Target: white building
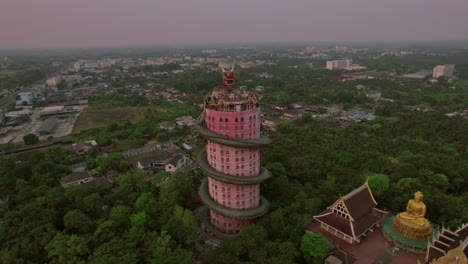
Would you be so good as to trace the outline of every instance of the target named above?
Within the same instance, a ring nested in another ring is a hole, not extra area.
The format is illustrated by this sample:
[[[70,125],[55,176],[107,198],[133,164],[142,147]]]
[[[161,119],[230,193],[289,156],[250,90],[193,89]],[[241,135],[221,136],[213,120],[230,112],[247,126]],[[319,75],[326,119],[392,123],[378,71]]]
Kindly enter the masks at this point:
[[[21,92],[23,93],[19,93],[16,98],[16,105],[19,106],[23,105],[25,103],[28,105],[32,105],[32,104],[34,100],[34,94],[31,92]]]
[[[179,154],[172,158],[165,166],[165,171],[174,173],[179,171],[183,169],[188,166],[191,162],[190,158],[187,157],[189,156]]]
[[[61,76],[55,76],[48,78],[46,81],[47,86],[57,86],[62,80]]]
[[[75,62],[77,63],[74,63],[73,68],[74,66],[74,70],[75,72],[79,72],[81,68],[81,66],[79,62]]]
[[[452,64],[447,64],[445,65],[437,65],[433,70],[433,78],[438,78],[441,76],[443,76],[452,77],[454,72],[454,65]]]
[[[28,109],[22,109],[24,110],[16,111],[11,111],[5,114],[5,117],[14,118],[28,117],[32,115],[32,111]]]
[[[352,60],[350,59],[341,59],[343,60],[339,60],[327,61],[326,64],[326,68],[329,70],[340,69],[344,69],[348,68],[352,66]]]
[[[94,179],[88,171],[83,171],[85,172],[74,172],[71,174],[61,178],[60,182],[62,186],[62,187],[66,188],[71,186],[73,185],[77,185],[87,183],[93,181]]]

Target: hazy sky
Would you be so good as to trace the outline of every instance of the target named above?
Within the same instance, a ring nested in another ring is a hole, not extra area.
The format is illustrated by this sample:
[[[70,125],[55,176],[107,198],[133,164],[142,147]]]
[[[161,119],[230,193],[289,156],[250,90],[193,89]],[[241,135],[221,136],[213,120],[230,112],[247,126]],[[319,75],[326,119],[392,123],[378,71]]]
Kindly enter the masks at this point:
[[[0,48],[38,48],[61,47],[105,46],[174,44],[248,42],[343,41],[413,41],[468,40],[468,0],[230,0],[59,0],[0,0]]]

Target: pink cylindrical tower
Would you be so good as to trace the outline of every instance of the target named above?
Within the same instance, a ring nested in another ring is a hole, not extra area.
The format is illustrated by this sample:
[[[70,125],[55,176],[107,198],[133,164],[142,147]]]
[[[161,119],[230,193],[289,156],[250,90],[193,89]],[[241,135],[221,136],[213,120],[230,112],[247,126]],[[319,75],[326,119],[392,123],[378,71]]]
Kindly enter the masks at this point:
[[[199,156],[199,164],[207,177],[201,184],[199,193],[202,200],[209,210],[209,220],[204,223],[205,230],[222,239],[227,235],[239,232],[243,228],[255,222],[257,218],[267,212],[270,203],[260,195],[260,183],[272,176],[270,172],[264,168],[260,166],[260,147],[270,143],[269,138],[260,134],[260,117],[259,94],[238,89],[233,89],[234,79],[233,66],[231,70],[227,72],[223,67],[223,87],[215,89],[212,95],[206,98],[204,112],[199,120],[198,129],[200,135],[206,139],[206,148]]]

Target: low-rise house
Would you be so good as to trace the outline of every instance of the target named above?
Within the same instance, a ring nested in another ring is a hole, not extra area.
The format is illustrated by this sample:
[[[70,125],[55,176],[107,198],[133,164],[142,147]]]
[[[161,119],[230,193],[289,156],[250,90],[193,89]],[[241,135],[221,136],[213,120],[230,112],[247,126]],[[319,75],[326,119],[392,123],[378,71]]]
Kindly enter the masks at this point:
[[[61,185],[65,188],[67,188],[71,186],[76,185],[82,184],[93,181],[94,179],[91,174],[87,171],[83,171],[85,172],[74,172],[69,175],[62,177],[60,181]]]
[[[32,111],[28,109],[23,109],[19,111],[11,111],[5,114],[5,117],[14,118],[21,118],[28,117],[32,115]]]
[[[173,158],[169,160],[165,166],[165,171],[174,173],[182,170],[191,164],[192,162],[188,155],[182,155],[180,154],[173,157]]]
[[[114,179],[119,176],[119,172],[115,170],[110,170],[106,172],[105,177],[108,181],[113,182]]]
[[[187,126],[191,127],[195,125],[195,121],[197,121],[191,116],[184,116],[176,118],[176,123],[178,127],[182,127]]]
[[[164,122],[160,123],[160,128],[164,130],[168,130],[169,131],[174,129],[175,128],[175,124],[171,122]]]
[[[291,108],[296,109],[301,109],[305,106],[302,105],[304,104],[295,103],[291,104]]]
[[[153,153],[151,154],[153,155],[149,155],[143,158],[137,160],[136,167],[145,171],[147,176],[151,176],[157,173],[157,172],[165,170],[165,167],[168,162],[172,159],[173,155],[170,153],[166,151],[158,151]]]
[[[371,90],[366,93],[366,97],[373,99],[374,101],[378,101],[381,97],[382,94],[381,91],[379,91]]]
[[[376,119],[376,116],[372,113],[370,113],[360,118],[359,119],[363,121],[372,121]]]
[[[328,115],[333,116],[340,116],[340,115],[342,112],[342,110],[337,107],[333,106],[333,107],[326,108],[327,112]]]
[[[34,101],[34,94],[31,92],[22,92],[18,94],[16,98],[16,104],[17,106],[26,105],[32,105],[32,104]]]
[[[79,155],[83,155],[88,152],[91,148],[96,147],[98,147],[98,145],[96,141],[94,140],[90,140],[92,141],[86,141],[74,144],[72,146],[73,151],[74,151]]]
[[[273,106],[273,109],[276,111],[284,111],[288,109],[288,106],[286,105],[277,105]]]
[[[262,126],[266,129],[273,131],[276,131],[277,129],[277,125],[276,125],[279,120],[279,118],[273,117],[264,117],[263,121],[262,122]]]
[[[161,171],[171,172],[173,173],[182,170],[192,164],[192,160],[189,158],[189,154],[185,154],[182,150],[178,149],[179,150],[171,152],[164,150],[162,150],[150,153],[146,153],[143,157],[134,159],[133,163],[135,168],[141,169],[145,170],[146,176],[152,176]]]
[[[296,109],[289,109],[285,111],[282,117],[282,119],[292,120],[297,119],[301,117],[302,117],[302,111],[300,111]]]
[[[70,165],[70,168],[72,172],[84,172],[86,169],[86,164],[83,162],[79,163],[78,163]]]

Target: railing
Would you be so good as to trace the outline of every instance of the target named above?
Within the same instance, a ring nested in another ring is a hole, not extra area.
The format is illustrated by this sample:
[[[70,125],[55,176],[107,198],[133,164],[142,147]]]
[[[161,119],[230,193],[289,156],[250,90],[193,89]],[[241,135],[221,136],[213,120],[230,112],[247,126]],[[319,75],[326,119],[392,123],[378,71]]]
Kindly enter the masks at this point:
[[[211,198],[208,192],[208,180],[204,179],[200,185],[199,194],[202,201],[208,208],[214,211],[219,214],[233,218],[238,219],[251,219],[259,217],[263,215],[269,210],[270,204],[268,200],[261,196],[260,204],[257,208],[241,209],[236,209],[225,207],[219,204]]]
[[[207,176],[226,183],[241,185],[247,185],[258,184],[268,179],[272,176],[270,171],[262,166],[259,174],[254,176],[235,176],[219,172],[212,168],[208,163],[206,156],[206,149],[203,149],[198,156],[197,161],[198,164]]]

